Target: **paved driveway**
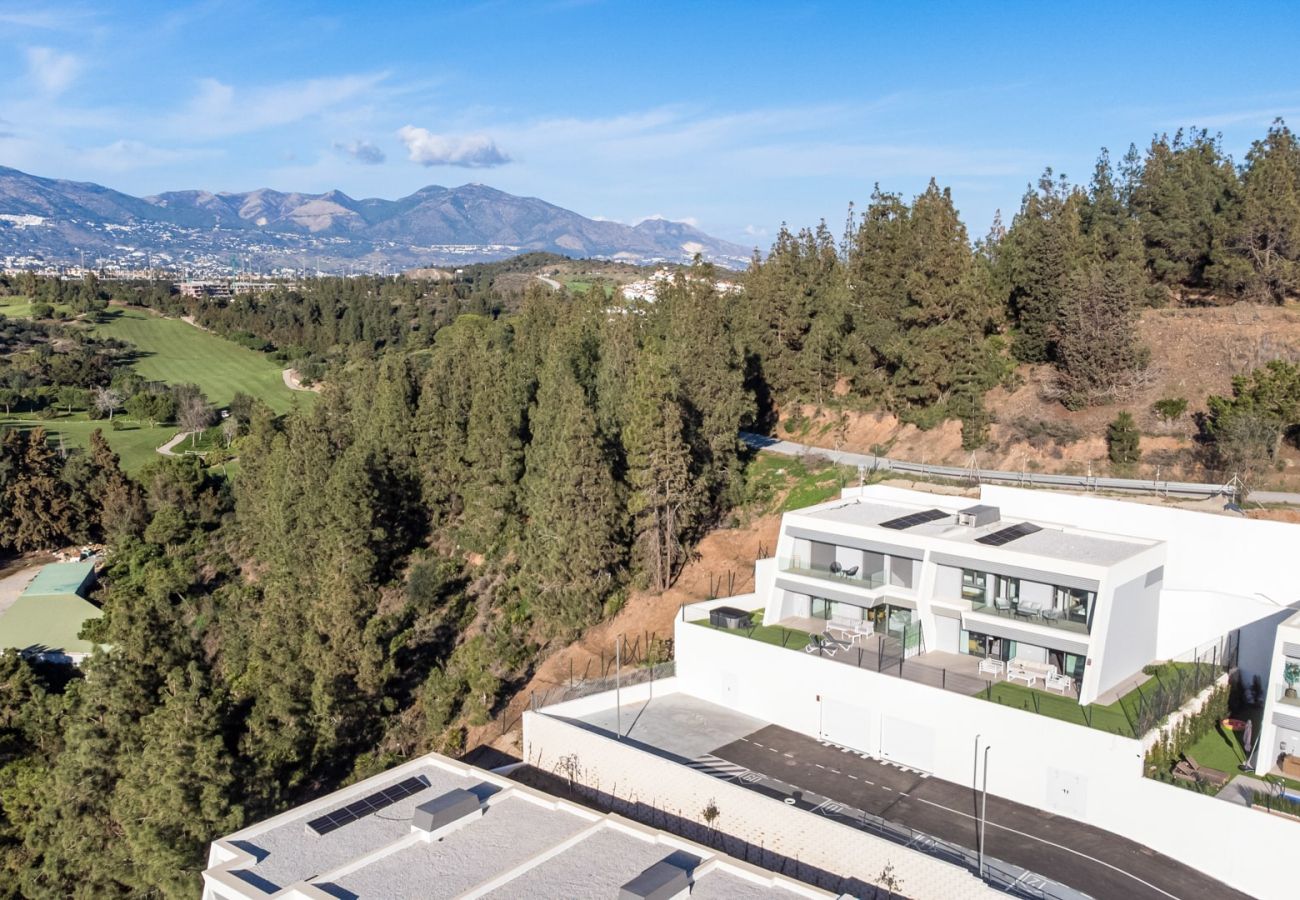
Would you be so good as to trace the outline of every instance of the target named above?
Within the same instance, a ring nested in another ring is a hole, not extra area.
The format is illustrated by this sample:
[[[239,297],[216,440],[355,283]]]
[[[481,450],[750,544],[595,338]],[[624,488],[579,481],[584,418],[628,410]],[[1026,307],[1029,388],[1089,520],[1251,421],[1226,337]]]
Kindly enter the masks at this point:
[[[838,817],[851,824],[865,812],[961,847],[977,848],[977,794],[969,788],[871,759],[771,724],[718,748],[694,764],[697,768],[786,800],[820,814]],[[1161,900],[1214,897],[1218,900],[1250,900],[1247,896],[1187,866],[1113,833],[990,795],[985,839],[987,855],[1043,876],[1050,886],[1051,880],[1097,898]]]

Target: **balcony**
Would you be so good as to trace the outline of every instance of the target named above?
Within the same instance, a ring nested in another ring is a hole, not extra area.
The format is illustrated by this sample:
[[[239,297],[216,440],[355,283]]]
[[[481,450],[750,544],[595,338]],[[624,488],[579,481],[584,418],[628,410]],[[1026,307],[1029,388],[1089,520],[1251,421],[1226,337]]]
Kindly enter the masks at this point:
[[[806,560],[794,558],[781,558],[778,563],[779,570],[784,573],[812,577],[862,589],[869,590],[884,587],[887,583],[885,571],[871,572],[863,572],[860,566],[851,566],[845,567],[833,562],[824,566],[811,564]]]
[[[1062,631],[1088,635],[1090,631],[1088,626],[1086,609],[1080,606],[1067,610],[1058,608],[1033,605],[1015,600],[999,600],[989,601],[983,598],[970,599],[971,612],[993,615],[1013,621],[1056,628]]]

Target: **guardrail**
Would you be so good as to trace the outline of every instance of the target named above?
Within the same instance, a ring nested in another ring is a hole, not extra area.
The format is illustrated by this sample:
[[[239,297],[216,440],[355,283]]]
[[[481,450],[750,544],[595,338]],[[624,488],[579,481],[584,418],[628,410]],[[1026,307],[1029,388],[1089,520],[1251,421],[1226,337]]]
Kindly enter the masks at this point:
[[[805,455],[818,456],[838,464],[852,465],[867,471],[895,471],[923,476],[979,483],[985,481],[1035,486],[1076,488],[1090,491],[1109,490],[1202,497],[1235,497],[1239,491],[1236,485],[1173,481],[1153,479],[1131,479],[1084,475],[1071,475],[1005,471],[919,463],[867,454],[859,454],[806,445],[748,432],[740,432],[740,438],[749,446],[787,455]]]

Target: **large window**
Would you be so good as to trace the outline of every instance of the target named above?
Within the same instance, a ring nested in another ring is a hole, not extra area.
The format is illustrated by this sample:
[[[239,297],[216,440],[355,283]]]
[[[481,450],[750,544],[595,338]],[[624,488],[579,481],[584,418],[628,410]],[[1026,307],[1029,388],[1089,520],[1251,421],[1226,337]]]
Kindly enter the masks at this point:
[[[1014,602],[1018,601],[1020,593],[1020,580],[1017,578],[999,575],[995,576],[995,586],[994,597],[1001,600]]]
[[[987,583],[987,575],[983,572],[966,569],[962,569],[962,597],[966,600],[978,603],[983,603],[986,597]]]
[[[1054,588],[1054,606],[1065,620],[1088,626],[1090,625],[1090,619],[1096,596],[1094,592],[1072,588],[1064,588],[1059,586]]]

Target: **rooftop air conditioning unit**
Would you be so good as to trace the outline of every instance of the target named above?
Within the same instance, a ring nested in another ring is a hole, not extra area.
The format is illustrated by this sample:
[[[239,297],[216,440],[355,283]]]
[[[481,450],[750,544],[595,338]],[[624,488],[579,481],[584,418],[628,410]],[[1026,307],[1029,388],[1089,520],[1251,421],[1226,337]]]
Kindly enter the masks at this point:
[[[979,504],[962,510],[957,515],[958,524],[973,528],[977,528],[996,523],[1000,520],[1000,509],[995,506]]]
[[[483,814],[481,802],[475,794],[463,789],[454,789],[446,793],[417,806],[413,812],[412,825],[413,830],[424,833],[429,840],[437,840],[468,823]]]

